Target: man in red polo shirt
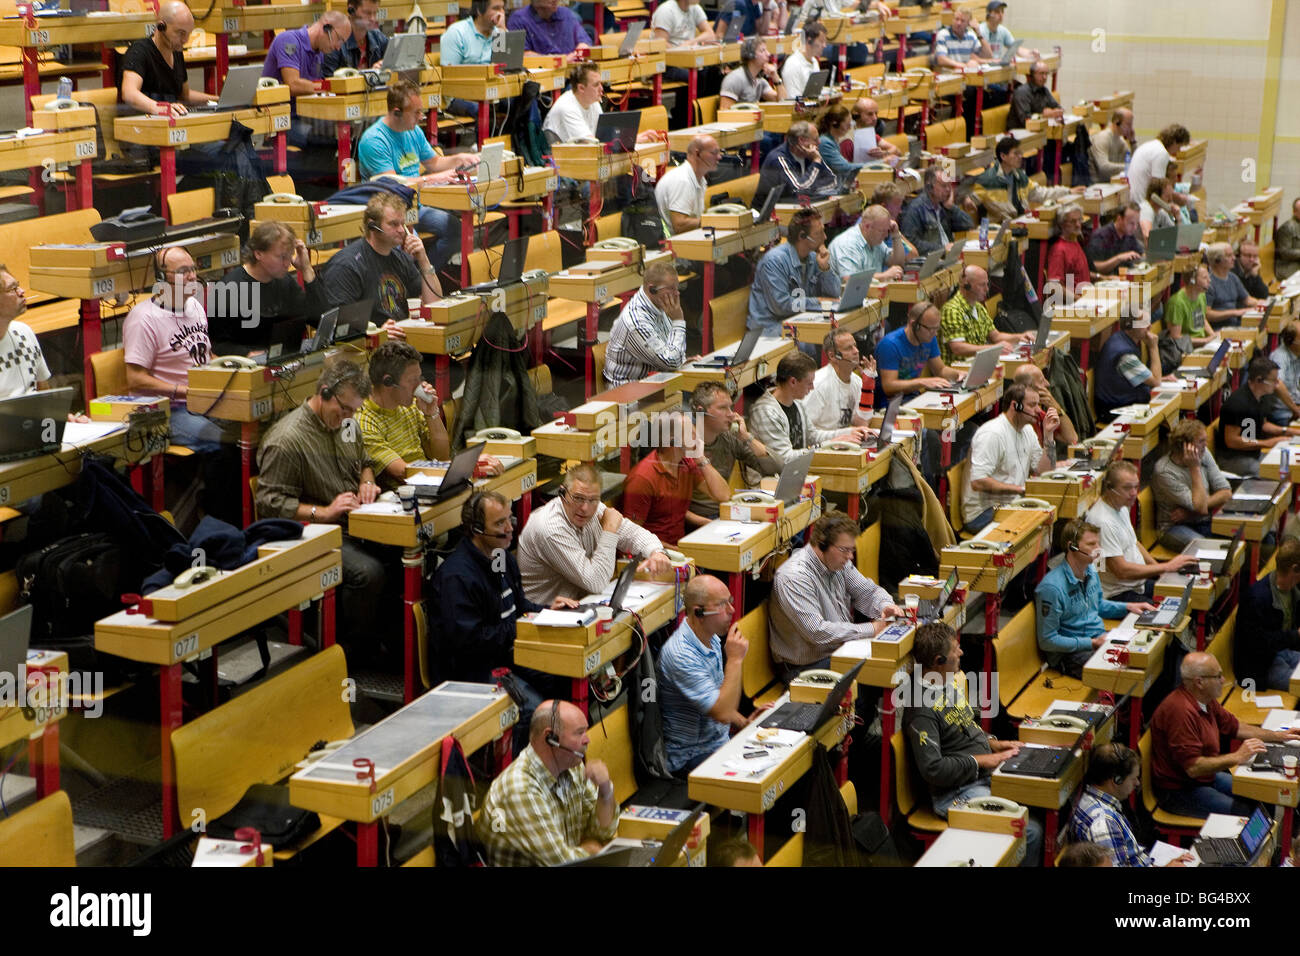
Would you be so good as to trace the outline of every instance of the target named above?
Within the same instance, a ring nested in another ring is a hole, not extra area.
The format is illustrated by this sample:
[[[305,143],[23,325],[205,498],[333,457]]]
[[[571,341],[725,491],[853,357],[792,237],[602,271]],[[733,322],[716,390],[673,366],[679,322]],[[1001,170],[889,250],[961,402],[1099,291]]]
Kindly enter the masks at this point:
[[[663,413],[655,419],[650,430],[651,439],[658,447],[638,463],[629,474],[624,491],[624,516],[656,535],[665,544],[676,544],[685,531],[685,517],[695,488],[700,487],[712,498],[720,502],[730,499],[730,489],[725,477],[719,474],[705,455],[703,441],[698,437],[690,420],[680,411]]]
[[[1219,704],[1225,692],[1223,671],[1217,659],[1208,653],[1189,653],[1181,664],[1182,685],[1163,700],[1152,717],[1151,728],[1153,748],[1151,769],[1158,802],[1163,809],[1180,815],[1205,818],[1210,813],[1249,815],[1253,804],[1232,796],[1231,768],[1248,763],[1256,753],[1265,751],[1264,743],[1300,742],[1300,731],[1274,732],[1241,722]],[[1220,736],[1244,741],[1236,751],[1222,755],[1220,745]]]

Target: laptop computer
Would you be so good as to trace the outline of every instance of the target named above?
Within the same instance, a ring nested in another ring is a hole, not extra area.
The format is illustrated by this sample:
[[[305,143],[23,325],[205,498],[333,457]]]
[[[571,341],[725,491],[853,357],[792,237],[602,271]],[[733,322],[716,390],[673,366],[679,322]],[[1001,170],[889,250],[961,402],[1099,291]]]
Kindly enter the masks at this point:
[[[1177,248],[1182,251],[1189,251],[1199,249],[1206,227],[1206,222],[1198,222],[1194,223],[1179,223],[1178,228],[1178,237]]]
[[[261,75],[262,67],[255,65],[231,66],[216,103],[207,103],[190,106],[191,110],[206,111],[232,110],[251,106]]]
[[[483,147],[479,155],[480,161],[476,171],[476,180],[479,185],[485,187],[494,180],[501,178],[501,174],[504,157],[504,143],[489,143]]]
[[[980,350],[975,357],[965,379],[954,385],[933,390],[944,392],[965,392],[974,391],[984,386],[992,375],[1003,352],[1001,345],[994,345]]]
[[[402,33],[393,35],[388,41],[383,62],[385,68],[394,72],[422,69],[425,65],[425,46],[426,38],[423,33],[415,34]]]
[[[480,442],[467,448],[454,456],[440,483],[436,485],[426,484],[416,485],[418,501],[438,503],[459,493],[472,485],[473,472],[487,442]]]
[[[672,867],[679,857],[698,821],[707,808],[701,804],[667,833],[662,842],[647,840],[643,841],[618,838],[612,841],[599,853],[587,858],[560,865],[567,866],[665,867]]]
[[[1138,628],[1169,628],[1182,619],[1185,614],[1196,579],[1194,576],[1188,578],[1181,596],[1177,598],[1166,597],[1160,603],[1155,610],[1145,612],[1138,617],[1134,626]]]
[[[338,306],[333,338],[331,344],[363,336],[374,312],[375,299],[370,298]]]
[[[1269,479],[1245,479],[1234,491],[1233,497],[1223,507],[1221,512],[1231,514],[1262,514],[1272,507],[1274,499],[1286,482],[1279,481],[1276,485]]]
[[[784,193],[785,188],[782,183],[770,189],[761,208],[758,210],[755,221],[759,223],[770,221],[776,204]]]
[[[1270,832],[1271,820],[1263,808],[1257,805],[1238,836],[1201,838],[1193,844],[1193,849],[1203,865],[1218,866],[1244,865],[1251,862]]]
[[[813,451],[806,451],[787,461],[781,471],[773,496],[788,506],[794,505],[800,498],[813,456]]]
[[[507,286],[520,281],[526,261],[529,237],[526,235],[506,240],[503,249],[496,279],[468,287],[463,291],[469,294],[476,294]]]
[[[833,717],[840,707],[858,673],[865,664],[865,659],[860,661],[849,671],[841,676],[822,704],[788,702],[776,710],[762,722],[761,727],[781,729],[808,733],[812,733]]]
[[[596,138],[602,143],[608,144],[610,153],[634,152],[640,121],[640,110],[626,112],[603,112],[596,123]]]
[[[1211,572],[1216,575],[1221,574],[1235,553],[1238,544],[1244,536],[1244,524],[1238,527],[1222,552],[1220,557],[1208,559],[1211,567]],[[1214,539],[1198,539],[1195,544],[1196,553],[1215,549],[1222,541]]]
[[[943,260],[945,254],[942,249],[938,249],[926,255],[912,258],[905,263],[904,271],[917,271],[918,277],[923,278],[932,274],[938,268],[938,264]]]
[[[1203,369],[1178,369],[1175,374],[1183,378],[1195,378],[1200,377],[1213,378],[1231,348],[1231,340],[1223,339],[1207,366]]]
[[[875,439],[875,450],[881,451],[889,447],[892,441],[892,435],[898,412],[901,406],[902,396],[897,394],[890,401],[883,416],[881,426]]]
[[[807,80],[804,91],[800,99],[807,101],[818,101],[830,77],[830,70],[820,70],[812,73]]]
[[[734,15],[729,22],[729,24],[722,43],[729,44],[739,42],[741,38],[741,29],[740,24]]]
[[[493,48],[491,62],[496,65],[500,65],[505,73],[515,73],[522,72],[524,68],[524,58],[526,39],[526,32],[522,30],[509,30],[493,39]]]
[[[1005,773],[1051,779],[1061,776],[1074,760],[1074,751],[1068,747],[1033,746],[1022,748],[1020,752],[1000,765],[999,771]]]
[[[239,343],[213,342],[213,354],[224,355],[241,354],[256,359],[260,357],[259,353],[264,353],[266,365],[282,361],[285,356],[299,355],[303,353],[307,326],[318,319],[304,316],[285,316],[264,322],[255,330],[256,336],[251,342]]]
[[[1150,229],[1145,258],[1148,262],[1161,262],[1173,260],[1178,251],[1178,240],[1179,226],[1173,226]]]
[[[938,595],[933,599],[923,599],[918,603],[917,616],[920,622],[930,622],[939,618],[955,590],[958,582],[958,572],[955,566],[945,581]]]
[[[1037,354],[1047,347],[1052,329],[1052,325],[1053,315],[1051,309],[1044,309],[1032,348],[1031,354]]]
[[[614,588],[608,601],[598,601],[581,604],[576,610],[593,609],[598,607],[609,606],[616,616],[623,608],[623,601],[630,586],[635,577],[638,562],[632,559],[624,568],[617,580]]]
[[[919,169],[923,153],[923,148],[919,139],[909,139],[908,152],[908,156],[904,166],[910,169]]]
[[[629,25],[626,34],[620,44],[618,56],[621,58],[626,58],[630,56],[635,52],[636,46],[643,31],[646,25],[644,21],[635,21]]]
[[[1249,765],[1254,770],[1265,771],[1270,770],[1281,771],[1285,769],[1284,758],[1288,756],[1295,757],[1300,757],[1300,748],[1293,747],[1283,743],[1267,743],[1265,752],[1256,754],[1252,758]]]
[[[8,462],[53,453],[61,448],[68,414],[71,408],[74,390],[71,386],[25,394],[0,400],[0,462]]]
[[[29,646],[33,615],[33,605],[23,605],[14,611],[0,618],[0,675],[11,674],[17,682],[20,666],[25,663]]]
[[[998,62],[1002,65],[1008,65],[1014,62],[1018,51],[1022,44],[1023,40],[1015,40],[1004,49]]]
[[[869,291],[874,274],[868,270],[850,275],[839,300],[834,309],[835,313],[846,313],[861,308]]]
[[[703,367],[731,368],[742,365],[748,361],[762,333],[762,329],[752,329],[746,331],[734,353],[730,355],[722,354],[717,354],[705,357],[694,363],[696,368]]]

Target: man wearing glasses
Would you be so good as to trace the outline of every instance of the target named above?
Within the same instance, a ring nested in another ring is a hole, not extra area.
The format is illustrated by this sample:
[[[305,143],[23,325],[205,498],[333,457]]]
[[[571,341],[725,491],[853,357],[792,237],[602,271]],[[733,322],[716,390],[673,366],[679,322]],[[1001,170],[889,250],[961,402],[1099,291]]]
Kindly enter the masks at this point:
[[[602,484],[600,474],[588,463],[568,469],[558,496],[534,512],[519,537],[517,556],[526,597],[537,604],[548,604],[558,596],[578,599],[603,589],[614,576],[617,554],[628,554],[641,562],[641,569],[654,575],[668,570],[669,562],[659,538],[627,519],[616,509],[601,503]]]
[[[1213,813],[1247,816],[1252,812],[1253,803],[1232,796],[1231,768],[1248,763],[1256,754],[1266,751],[1265,743],[1287,743],[1300,740],[1300,730],[1271,731],[1239,721],[1220,704],[1227,688],[1222,668],[1215,657],[1207,653],[1189,653],[1181,664],[1182,685],[1168,695],[1157,708],[1150,723],[1153,748],[1151,770],[1158,804],[1169,813],[1204,818]],[[1226,754],[1221,751],[1220,738],[1243,740],[1239,749]]]
[[[364,69],[381,66],[389,38],[378,26],[379,5],[377,0],[348,0],[347,14],[351,22],[351,30],[339,49],[326,54],[323,63],[323,76],[330,77],[340,68]]]
[[[769,642],[778,677],[787,684],[803,670],[830,668],[830,654],[846,641],[877,636],[889,625],[889,620],[904,613],[892,600],[888,592],[864,576],[853,563],[858,525],[842,511],[820,517],[810,530],[808,543],[777,569],[769,609]],[[854,611],[867,619],[861,623],[854,623]]]
[[[877,363],[876,405],[883,408],[895,395],[904,395],[904,402],[926,388],[941,388],[956,381],[960,373],[943,362],[937,340],[941,324],[940,310],[927,300],[915,304],[910,308],[906,324],[884,336],[876,348],[875,354]]]
[[[277,422],[263,438],[257,454],[259,476],[254,503],[259,518],[284,518],[306,523],[347,524],[348,513],[378,498],[374,462],[365,449],[362,432],[353,420],[371,390],[367,375],[355,364],[342,359],[324,368],[318,381],[316,393]],[[394,633],[380,625],[397,623],[380,620],[380,608],[400,608],[399,601],[382,602],[386,574],[379,547],[344,534],[342,541],[343,580],[341,585],[340,640],[351,651],[371,651],[375,634]]]
[[[458,170],[473,168],[479,164],[481,158],[472,154],[441,156],[429,143],[419,124],[426,114],[418,86],[408,79],[398,79],[390,83],[387,94],[387,113],[364,132],[359,142],[358,161],[362,178],[371,179],[380,176],[390,176],[410,185],[450,183],[455,180]],[[435,270],[443,267],[460,245],[460,222],[455,213],[422,204],[419,214],[419,229],[435,237],[430,262]]]

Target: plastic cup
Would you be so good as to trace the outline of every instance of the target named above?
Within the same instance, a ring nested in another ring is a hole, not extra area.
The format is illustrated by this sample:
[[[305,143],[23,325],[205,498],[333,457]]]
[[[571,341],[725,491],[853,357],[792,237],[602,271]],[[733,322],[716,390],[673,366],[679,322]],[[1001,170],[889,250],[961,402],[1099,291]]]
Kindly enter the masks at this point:
[[[409,513],[414,513],[416,502],[416,488],[412,485],[401,485],[397,490],[400,503],[404,512]]]
[[[1297,776],[1297,757],[1292,755],[1287,755],[1283,757],[1283,767],[1285,776],[1290,779],[1295,779]]]
[[[1203,580],[1209,580],[1212,573],[1212,565],[1210,561],[1198,561],[1198,567],[1200,575]]]
[[[915,617],[917,614],[919,606],[919,595],[912,593],[904,595],[905,608],[910,616]]]

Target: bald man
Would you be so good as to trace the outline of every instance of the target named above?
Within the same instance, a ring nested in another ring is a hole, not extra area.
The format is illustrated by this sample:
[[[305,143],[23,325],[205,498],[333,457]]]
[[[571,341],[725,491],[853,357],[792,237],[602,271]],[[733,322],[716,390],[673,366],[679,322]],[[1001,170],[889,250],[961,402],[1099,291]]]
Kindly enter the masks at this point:
[[[273,41],[264,62],[262,76],[275,78],[288,86],[292,97],[311,94],[322,89],[323,63],[325,55],[338,52],[352,32],[351,24],[345,12],[332,10],[326,12],[310,25],[281,32]]]
[[[584,762],[589,739],[586,716],[574,704],[552,700],[542,702],[533,714],[529,727],[529,744],[489,788],[477,826],[478,837],[486,848],[489,866],[547,866],[580,860],[596,852],[615,835],[619,812],[609,771],[601,761]]]
[[[868,271],[876,278],[885,281],[896,280],[902,277],[902,268],[906,261],[907,250],[898,225],[891,217],[888,210],[880,205],[871,205],[864,211],[855,227],[843,230],[829,245],[831,271],[845,281],[852,274]]]
[[[1052,392],[1048,381],[1042,370],[1031,362],[1025,362],[1016,372],[1013,379],[1015,384],[1033,388],[1039,393],[1041,407],[1055,409],[1061,421],[1056,434],[1057,441],[1069,445],[1074,445],[1080,440],[1077,430],[1063,407]],[[1057,457],[1066,457],[1063,454]]]
[[[1228,689],[1219,661],[1209,653],[1188,653],[1180,667],[1181,685],[1163,700],[1152,716],[1152,781],[1160,807],[1172,813],[1203,818],[1212,813],[1249,815],[1253,805],[1232,795],[1231,768],[1248,763],[1255,754],[1266,751],[1264,744],[1300,741],[1300,730],[1270,731],[1240,721],[1220,704]],[[1226,738],[1244,741],[1236,751],[1222,754],[1220,739]]]
[[[156,114],[170,111],[176,115],[186,115],[188,104],[206,103],[211,98],[205,91],[190,90],[183,49],[195,26],[194,17],[186,4],[177,0],[168,0],[159,8],[159,19],[153,36],[137,40],[130,45],[123,59],[123,71],[121,83],[121,99],[123,103],[143,113]]]
[[[1023,342],[1033,342],[1035,332],[1010,333],[997,330],[984,305],[989,293],[989,278],[987,272],[979,266],[970,265],[963,269],[958,292],[951,297],[943,307],[940,334],[941,355],[945,363],[970,359],[984,347],[994,344],[1001,344],[1005,352],[1012,352]]]
[[[856,129],[870,129],[875,132],[877,145],[866,154],[872,159],[879,159],[899,155],[898,148],[884,139],[884,124],[879,118],[879,107],[875,100],[865,96],[855,102],[852,112]]]
[[[685,162],[666,173],[655,187],[655,196],[666,237],[698,228],[705,206],[706,176],[717,169],[723,152],[714,137],[704,134],[694,137],[688,146]]]

